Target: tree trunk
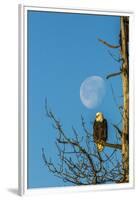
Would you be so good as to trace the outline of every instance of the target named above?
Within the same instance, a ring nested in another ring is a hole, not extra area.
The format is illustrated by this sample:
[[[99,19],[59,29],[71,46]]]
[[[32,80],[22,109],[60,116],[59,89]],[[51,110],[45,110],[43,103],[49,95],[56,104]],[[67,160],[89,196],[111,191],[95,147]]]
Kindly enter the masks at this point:
[[[123,112],[122,131],[122,158],[123,164],[124,178],[123,182],[128,182],[129,180],[129,136],[128,138],[129,134],[129,65],[128,54],[129,34],[129,17],[124,16],[126,17],[121,16],[121,30],[120,34],[121,52],[122,57],[123,61],[122,66],[121,72],[122,70],[122,77],[123,95]]]

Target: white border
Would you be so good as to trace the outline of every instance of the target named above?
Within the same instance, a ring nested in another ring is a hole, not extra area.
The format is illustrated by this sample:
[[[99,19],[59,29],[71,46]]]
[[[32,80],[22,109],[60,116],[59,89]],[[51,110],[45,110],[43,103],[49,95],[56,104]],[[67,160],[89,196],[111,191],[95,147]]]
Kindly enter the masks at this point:
[[[51,192],[57,193],[85,191],[90,192],[88,191],[106,190],[121,189],[134,188],[134,130],[134,107],[133,109],[134,103],[134,87],[133,82],[134,78],[133,71],[133,64],[134,66],[133,59],[133,37],[134,17],[133,13],[127,12],[110,11],[82,9],[83,8],[73,9],[68,7],[64,8],[46,7],[33,6],[29,6],[19,5],[19,140],[18,144],[19,152],[18,156],[19,160],[19,171],[18,178],[19,176],[18,185],[18,191],[19,195],[40,194],[45,194]],[[129,106],[129,114],[130,118],[129,122],[130,132],[129,159],[130,171],[129,173],[130,177],[130,182],[122,184],[93,185],[87,186],[72,186],[48,188],[34,189],[27,189],[27,11],[30,10],[57,12],[72,13],[91,14],[105,15],[124,16],[130,16],[130,53],[129,59],[130,65],[130,77],[129,86],[130,90],[129,95],[130,99]]]

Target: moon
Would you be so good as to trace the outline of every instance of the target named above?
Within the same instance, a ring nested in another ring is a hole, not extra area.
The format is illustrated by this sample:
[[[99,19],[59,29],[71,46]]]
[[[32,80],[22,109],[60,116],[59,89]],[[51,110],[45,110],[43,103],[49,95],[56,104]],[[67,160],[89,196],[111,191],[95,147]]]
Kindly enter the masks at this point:
[[[101,104],[106,92],[105,82],[103,78],[99,76],[93,76],[89,77],[83,81],[80,87],[80,97],[81,101],[85,107],[89,108],[87,109],[92,109],[96,107]]]

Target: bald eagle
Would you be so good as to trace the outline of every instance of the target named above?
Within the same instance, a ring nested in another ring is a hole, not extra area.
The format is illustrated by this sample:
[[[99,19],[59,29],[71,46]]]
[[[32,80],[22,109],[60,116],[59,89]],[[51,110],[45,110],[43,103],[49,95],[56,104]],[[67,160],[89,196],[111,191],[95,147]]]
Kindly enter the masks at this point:
[[[97,114],[96,112],[96,116],[93,127],[93,134],[94,142],[96,143],[98,151],[100,151],[101,152],[104,148],[104,143],[106,142],[108,135],[108,129],[107,120],[106,120],[101,112],[98,112]]]

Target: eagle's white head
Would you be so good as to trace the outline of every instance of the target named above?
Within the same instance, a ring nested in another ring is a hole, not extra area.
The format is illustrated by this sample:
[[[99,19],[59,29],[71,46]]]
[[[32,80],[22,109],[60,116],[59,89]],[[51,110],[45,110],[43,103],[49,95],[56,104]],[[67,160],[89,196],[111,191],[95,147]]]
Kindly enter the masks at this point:
[[[96,121],[99,122],[103,122],[104,118],[103,114],[101,112],[97,112],[99,113],[96,113]]]

